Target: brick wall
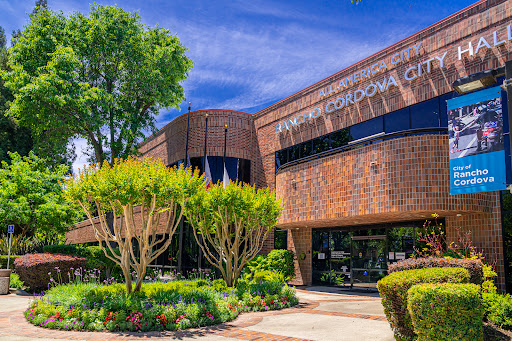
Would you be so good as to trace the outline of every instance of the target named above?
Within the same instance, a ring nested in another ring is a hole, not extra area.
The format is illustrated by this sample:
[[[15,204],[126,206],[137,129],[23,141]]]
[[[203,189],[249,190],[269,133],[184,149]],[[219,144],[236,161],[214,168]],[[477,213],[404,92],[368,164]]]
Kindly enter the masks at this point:
[[[471,231],[476,245],[495,258],[502,286],[504,266],[499,197],[496,193],[449,196],[448,145],[447,136],[433,135],[414,136],[387,141],[289,167],[275,175],[275,156],[276,151],[452,91],[451,83],[460,77],[504,65],[505,61],[512,59],[512,44],[506,27],[512,24],[512,2],[505,0],[488,0],[479,2],[395,44],[252,115],[228,110],[197,110],[191,114],[189,153],[191,157],[203,156],[204,142],[204,116],[209,113],[209,142],[208,155],[223,155],[223,136],[224,123],[229,125],[227,156],[251,159],[251,181],[258,187],[268,186],[277,191],[277,197],[285,200],[285,209],[277,227],[289,229],[288,246],[299,256],[304,251],[305,259],[296,261],[297,275],[296,284],[311,284],[311,246],[312,228],[406,221],[428,218],[434,212],[445,218],[448,237],[454,240],[457,226]],[[184,158],[187,114],[183,114],[140,145],[141,154],[161,158],[168,164]],[[390,78],[394,78],[396,85],[371,97],[331,112],[326,112],[326,105],[340,97]],[[386,68],[345,89],[335,90],[326,96],[319,96],[322,89],[334,87],[342,80],[361,70],[366,70],[383,61],[387,64]],[[281,133],[276,133],[276,125],[315,109],[321,109],[319,117],[305,122]],[[405,79],[405,73],[412,66],[444,55],[442,68],[438,59],[432,60],[430,73],[424,63],[421,75],[412,80]],[[462,59],[458,58],[457,47],[467,48],[470,41],[476,50],[480,37],[484,37],[492,48],[481,48],[473,57],[465,53]],[[68,233],[69,241],[90,239],[91,231],[85,222],[78,229]],[[394,56],[403,54],[408,48],[411,54],[396,64],[390,63]],[[264,246],[264,254],[273,248],[273,234]],[[507,41],[499,46],[493,46],[494,32],[498,41]]]
[[[512,41],[508,40],[507,26],[512,24],[512,9],[510,1],[480,1],[474,5],[399,42],[345,69],[258,112],[254,116],[261,160],[257,164],[261,165],[266,185],[277,190],[277,196],[287,203],[277,226],[290,229],[289,238],[290,249],[311,250],[311,228],[426,219],[435,212],[446,218],[447,231],[450,238],[454,238],[455,228],[460,227],[471,230],[475,244],[495,259],[500,276],[498,284],[503,285],[504,264],[499,201],[496,193],[449,196],[448,145],[447,136],[409,137],[381,143],[287,168],[275,175],[275,155],[276,151],[452,91],[451,83],[460,77],[504,65],[505,61],[512,59]],[[347,107],[327,113],[325,109],[328,103],[391,75],[396,80],[397,86]],[[387,69],[346,89],[338,90],[327,96],[319,96],[320,90],[337,84],[359,70],[366,69],[383,60],[387,63]],[[437,56],[441,56],[446,52],[443,69],[435,61],[429,74],[424,66],[422,75],[410,81],[405,80],[404,74],[409,67]],[[280,133],[276,133],[276,125],[314,109],[321,108],[319,117]],[[472,57],[466,53],[459,61],[457,46],[467,49],[469,41],[476,50],[480,37],[484,37],[491,45],[490,49],[482,48]],[[389,62],[391,56],[421,43],[418,52],[394,65]],[[311,268],[307,259],[296,264],[300,272],[297,282],[306,283],[311,279]],[[494,31],[498,40],[506,43],[493,47]]]

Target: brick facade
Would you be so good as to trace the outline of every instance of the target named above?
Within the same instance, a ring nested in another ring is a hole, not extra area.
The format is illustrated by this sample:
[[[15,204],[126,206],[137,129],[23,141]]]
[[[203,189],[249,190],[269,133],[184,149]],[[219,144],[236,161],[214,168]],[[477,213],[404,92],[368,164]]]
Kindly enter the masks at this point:
[[[395,44],[252,115],[228,110],[202,110],[191,113],[189,149],[191,157],[203,156],[204,130],[204,115],[209,113],[208,155],[223,155],[223,125],[229,128],[227,156],[251,159],[251,182],[258,187],[269,186],[286,204],[277,227],[289,229],[287,246],[297,253],[295,284],[312,284],[312,232],[314,228],[418,220],[427,219],[435,212],[445,219],[448,238],[456,240],[456,227],[472,232],[473,242],[495,262],[499,273],[499,284],[503,289],[504,277],[503,244],[499,196],[496,192],[450,196],[449,191],[449,157],[448,138],[444,135],[427,135],[403,137],[297,164],[275,172],[275,152],[282,149],[450,92],[454,81],[460,77],[501,66],[512,57],[512,8],[510,0],[488,0],[479,2]],[[183,114],[140,145],[142,155],[160,158],[169,164],[184,158],[187,115]],[[68,233],[68,243],[88,238],[86,222],[77,229]],[[352,104],[357,90],[374,89],[376,93]],[[343,97],[345,105],[340,109],[334,109],[335,101]],[[336,88],[340,82],[352,76],[352,84],[345,82],[346,87]],[[470,42],[475,53],[463,52],[459,60],[459,52],[468,49]],[[271,237],[265,248],[266,253],[274,247]],[[278,132],[284,122],[290,123],[291,127]],[[410,68],[421,63],[421,73]],[[305,118],[310,111],[316,118]],[[481,36],[490,46],[482,45]]]

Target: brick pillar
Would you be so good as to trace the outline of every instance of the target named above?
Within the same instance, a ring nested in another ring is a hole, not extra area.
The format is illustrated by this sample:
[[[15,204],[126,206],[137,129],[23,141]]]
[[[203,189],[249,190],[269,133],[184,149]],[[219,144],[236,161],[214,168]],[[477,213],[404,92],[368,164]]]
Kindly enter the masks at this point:
[[[446,224],[447,241],[457,243],[458,241],[457,228],[462,232],[471,231],[472,245],[476,247],[477,251],[483,252],[486,263],[494,265],[498,276],[495,280],[496,287],[502,292],[505,292],[505,277],[503,241],[500,200],[498,192],[494,192],[492,202],[495,202],[490,213],[464,214],[459,217],[449,217],[445,218]]]
[[[295,261],[294,259],[296,273],[295,277],[290,283],[294,285],[312,285],[312,229],[307,227],[302,227],[298,229],[290,229],[288,232],[288,249],[295,253]],[[302,252],[306,257],[300,260]]]

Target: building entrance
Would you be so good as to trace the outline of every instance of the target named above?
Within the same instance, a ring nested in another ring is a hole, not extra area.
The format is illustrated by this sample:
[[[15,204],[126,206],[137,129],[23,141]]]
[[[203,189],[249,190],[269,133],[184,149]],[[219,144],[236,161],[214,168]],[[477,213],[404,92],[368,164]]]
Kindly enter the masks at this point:
[[[424,232],[424,221],[419,222],[403,223],[370,226],[346,227],[323,229],[314,229],[312,234],[313,260],[312,264],[313,284],[332,285],[351,288],[358,287],[375,288],[377,281],[387,275],[388,266],[394,262],[412,257],[419,233]],[[443,227],[443,222],[439,221]]]
[[[385,276],[387,268],[387,259],[386,255],[387,251],[386,240],[386,235],[376,235],[374,236],[352,236],[352,248],[351,257],[352,263],[351,286],[367,287],[375,287],[378,280]]]

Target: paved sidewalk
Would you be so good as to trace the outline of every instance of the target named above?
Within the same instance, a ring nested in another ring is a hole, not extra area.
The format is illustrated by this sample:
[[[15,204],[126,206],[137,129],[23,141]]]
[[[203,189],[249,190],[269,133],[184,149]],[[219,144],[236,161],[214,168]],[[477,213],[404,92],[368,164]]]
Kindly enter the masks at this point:
[[[341,293],[322,292],[297,289],[300,300],[299,306],[283,310],[242,314],[236,320],[216,326],[173,332],[125,333],[87,332],[74,332],[45,329],[31,325],[25,319],[22,313],[28,302],[28,297],[14,295],[0,296],[0,341],[20,341],[79,340],[89,341],[102,340],[141,340],[145,339],[190,341],[195,340],[228,341],[242,340],[289,341],[309,340],[330,341],[356,340],[361,341],[394,341],[393,334],[385,318],[379,298],[374,294]]]

